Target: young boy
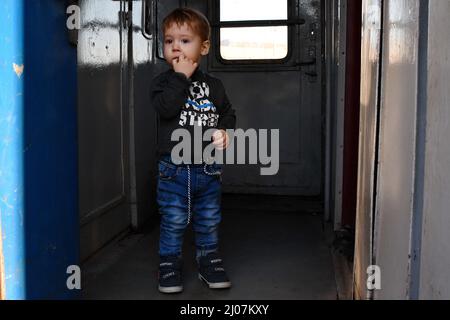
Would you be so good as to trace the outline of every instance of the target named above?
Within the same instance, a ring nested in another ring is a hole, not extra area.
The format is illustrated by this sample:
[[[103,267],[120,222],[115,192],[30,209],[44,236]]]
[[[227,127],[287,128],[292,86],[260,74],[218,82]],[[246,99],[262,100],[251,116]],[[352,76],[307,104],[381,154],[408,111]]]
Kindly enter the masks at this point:
[[[210,159],[203,159],[202,154],[195,153],[193,147],[191,154],[183,155],[183,160],[187,156],[192,160],[176,165],[171,156],[172,150],[180,141],[172,141],[171,137],[174,130],[183,129],[190,133],[191,140],[198,139],[203,149],[209,144],[203,141],[203,131],[214,129],[212,141],[216,150],[223,150],[228,147],[230,138],[225,130],[235,128],[236,120],[235,112],[228,100],[222,82],[199,70],[200,59],[209,53],[211,28],[206,17],[195,9],[181,8],[175,10],[164,19],[162,29],[164,36],[164,56],[171,69],[155,78],[151,86],[151,102],[158,115],[158,134],[159,174],[157,190],[157,201],[161,216],[159,253],[160,257],[159,274],[159,291],[166,293],[177,293],[183,290],[181,271],[182,242],[186,227],[192,222],[195,234],[196,256],[199,269],[199,277],[212,289],[230,288],[231,283],[226,273],[218,252],[218,227],[221,220],[221,166],[216,163],[210,163]],[[195,135],[194,130],[200,130],[202,134]]]

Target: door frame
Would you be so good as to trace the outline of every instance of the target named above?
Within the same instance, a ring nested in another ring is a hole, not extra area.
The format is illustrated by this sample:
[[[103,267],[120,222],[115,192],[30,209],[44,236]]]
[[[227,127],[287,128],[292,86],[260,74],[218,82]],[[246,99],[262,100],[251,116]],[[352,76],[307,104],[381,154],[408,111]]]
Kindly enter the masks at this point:
[[[325,123],[325,171],[324,194],[324,220],[327,222],[332,221],[334,230],[340,230],[342,219],[342,198],[343,176],[344,144],[344,123],[345,101],[345,92],[347,41],[347,0],[325,1],[325,43],[326,65],[326,99],[325,114],[326,118]]]
[[[357,209],[355,243],[355,254],[353,270],[353,290],[355,299],[373,299],[373,292],[367,288],[367,268],[375,263],[374,247],[375,227],[378,180],[380,125],[383,65],[383,36],[384,10],[385,0],[363,0],[362,7],[363,15],[362,30],[361,91],[361,106],[365,103],[372,105],[371,113],[366,116],[365,109],[361,108],[360,141],[358,170],[357,203]],[[367,55],[363,54],[367,48]]]

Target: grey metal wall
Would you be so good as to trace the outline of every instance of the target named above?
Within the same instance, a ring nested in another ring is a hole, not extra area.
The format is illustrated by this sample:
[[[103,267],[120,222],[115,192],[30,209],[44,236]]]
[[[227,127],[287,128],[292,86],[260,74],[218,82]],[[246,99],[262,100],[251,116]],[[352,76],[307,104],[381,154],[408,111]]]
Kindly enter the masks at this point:
[[[127,38],[118,13],[125,8],[125,1],[99,0],[83,0],[79,2],[81,10],[81,28],[79,32],[78,53],[78,95],[79,191],[80,217],[81,259],[85,259],[130,225],[129,195],[129,151],[128,108],[126,88],[127,46]]]
[[[450,78],[450,21],[448,17],[450,10],[450,1],[430,0],[429,5],[428,44],[428,62],[426,66],[428,72],[426,86],[426,129],[425,133],[426,141],[424,148],[423,212],[421,240],[420,279],[420,293],[418,297],[424,299],[450,299],[450,276],[449,272],[450,260],[450,216],[449,212],[450,204],[450,145],[449,141],[450,133],[450,92],[449,88]]]

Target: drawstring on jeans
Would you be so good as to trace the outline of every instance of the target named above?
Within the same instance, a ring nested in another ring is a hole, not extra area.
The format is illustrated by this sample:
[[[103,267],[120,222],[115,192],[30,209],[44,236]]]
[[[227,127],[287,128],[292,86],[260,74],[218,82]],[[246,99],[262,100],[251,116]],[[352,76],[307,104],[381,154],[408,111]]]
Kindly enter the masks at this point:
[[[188,181],[187,191],[188,205],[188,214],[187,225],[189,225],[191,221],[192,216],[191,205],[191,169],[190,165],[187,165]],[[220,171],[210,172],[207,171],[207,163],[205,163],[203,169],[204,173],[209,176],[217,176],[221,174],[221,172]]]
[[[188,218],[187,225],[189,225],[191,220],[191,184],[191,174],[190,167],[191,166],[187,165],[188,177],[188,188],[187,192],[188,202]]]

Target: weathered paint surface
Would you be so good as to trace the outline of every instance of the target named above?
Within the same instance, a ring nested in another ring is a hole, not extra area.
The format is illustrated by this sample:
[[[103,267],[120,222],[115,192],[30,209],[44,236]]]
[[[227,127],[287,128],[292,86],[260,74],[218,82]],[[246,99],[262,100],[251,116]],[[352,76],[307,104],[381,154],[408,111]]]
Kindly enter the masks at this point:
[[[66,289],[67,266],[78,263],[78,234],[76,124],[76,51],[68,44],[64,1],[51,0],[45,1],[5,0],[0,2],[0,215],[2,232],[6,299],[69,298],[76,294]]]
[[[358,188],[356,234],[354,271],[355,275],[355,297],[362,299],[368,298],[366,284],[367,277],[366,270],[373,263],[372,254],[373,207],[374,183],[374,178],[376,163],[376,149],[377,119],[379,111],[379,101],[378,97],[381,39],[381,30],[382,0],[364,0],[362,4],[363,9],[362,42],[361,68],[360,131],[359,164],[358,175]]]
[[[23,138],[24,132],[24,98],[25,76],[19,78],[12,65],[24,64],[24,5],[23,1],[1,1],[0,6],[1,17],[0,22],[0,215],[2,231],[4,266],[5,298],[25,297],[25,271],[24,208],[24,158],[23,154],[24,146]]]
[[[428,1],[390,0],[385,2],[381,83],[381,87],[364,87],[361,102],[363,116],[365,112],[365,101],[370,101],[370,96],[381,92],[379,151],[377,183],[376,204],[373,226],[366,229],[359,222],[357,236],[356,261],[363,261],[368,252],[373,252],[373,263],[381,267],[381,290],[374,291],[373,297],[377,299],[450,299],[448,267],[450,263],[450,240],[448,231],[450,227],[449,205],[450,175],[448,171],[450,160],[450,148],[447,141],[450,134],[450,92],[448,88],[450,69],[449,21],[447,17],[450,7],[449,1]],[[361,169],[365,164],[360,160],[360,187],[359,200],[361,204],[367,202],[362,188],[373,183],[364,181]],[[365,243],[363,234],[373,231],[373,248],[360,249],[359,243]],[[358,277],[362,270],[357,262],[355,268],[356,282],[362,288],[365,279]],[[363,122],[361,128],[363,133],[368,131],[369,124]],[[363,69],[362,78],[363,84],[369,80]],[[370,27],[366,24],[362,27],[366,35]],[[359,218],[366,216],[359,211]],[[364,17],[369,11],[366,6]]]
[[[24,71],[24,66],[23,64],[19,65],[18,65],[14,63],[13,62],[13,67],[14,71],[19,79],[22,75]]]
[[[419,1],[405,0],[386,0],[385,5],[383,39],[383,63],[381,89],[381,103],[379,161],[379,174],[375,221],[375,236],[374,241],[375,263],[381,268],[382,276],[382,290],[376,292],[376,298],[383,299],[404,299],[408,297],[409,284],[410,254],[412,219],[414,192],[414,184],[416,140],[417,94],[418,72],[419,17]]]
[[[0,220],[0,300],[4,300],[5,298],[6,293],[5,284],[4,263],[3,248],[3,244],[2,240],[3,238],[2,233],[1,218]]]
[[[440,1],[430,0],[429,4],[428,59],[427,103],[426,116],[427,120],[425,154],[423,216],[421,267],[420,278],[420,299],[450,299],[450,275],[449,271],[450,261],[450,199],[449,195],[450,187],[450,145],[449,141],[450,133],[450,92],[449,88],[450,78],[450,20],[448,16],[450,12],[450,1]]]

